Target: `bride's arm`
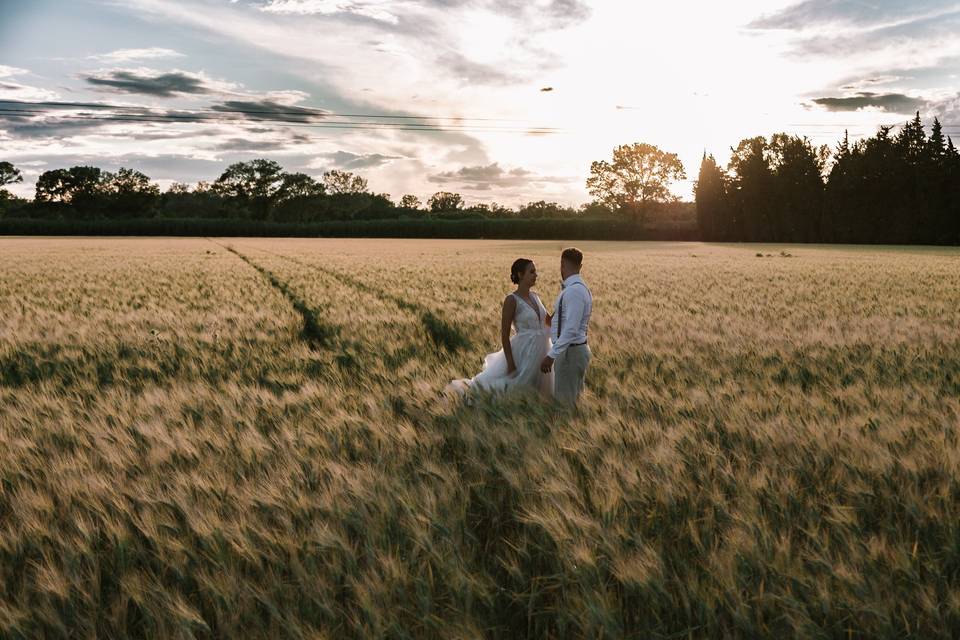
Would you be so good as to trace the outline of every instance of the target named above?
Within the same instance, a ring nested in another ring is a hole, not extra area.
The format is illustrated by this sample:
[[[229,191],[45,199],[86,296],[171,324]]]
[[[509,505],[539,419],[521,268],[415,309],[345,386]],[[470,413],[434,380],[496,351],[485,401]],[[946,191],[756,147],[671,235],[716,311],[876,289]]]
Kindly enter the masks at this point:
[[[509,294],[504,301],[502,310],[501,327],[501,338],[503,349],[507,364],[507,372],[511,373],[516,370],[510,342],[510,331],[512,322],[515,315],[517,302],[515,296]]]
[[[549,327],[552,326],[552,320],[555,314],[546,313],[546,309],[538,295],[538,301],[540,302],[540,306],[543,307],[545,315],[545,325]]]

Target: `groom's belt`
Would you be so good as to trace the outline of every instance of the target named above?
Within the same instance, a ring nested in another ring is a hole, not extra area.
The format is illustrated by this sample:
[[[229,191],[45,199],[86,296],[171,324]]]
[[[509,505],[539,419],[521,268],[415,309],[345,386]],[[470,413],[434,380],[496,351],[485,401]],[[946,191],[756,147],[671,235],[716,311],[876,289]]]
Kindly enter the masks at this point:
[[[568,347],[582,346],[587,344],[587,341],[582,341],[584,342],[577,343],[573,343],[568,345]]]

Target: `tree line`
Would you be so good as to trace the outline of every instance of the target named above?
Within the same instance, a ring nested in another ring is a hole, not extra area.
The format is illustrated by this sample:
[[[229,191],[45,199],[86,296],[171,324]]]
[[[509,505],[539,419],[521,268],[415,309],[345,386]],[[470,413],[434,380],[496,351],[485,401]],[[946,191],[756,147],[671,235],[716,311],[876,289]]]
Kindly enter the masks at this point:
[[[1,188],[23,178],[10,162],[0,162],[0,218],[71,221],[153,219],[222,221],[310,225],[347,221],[423,220],[434,224],[455,220],[540,220],[547,225],[556,220],[608,220],[632,224],[631,238],[646,237],[642,231],[657,228],[676,231],[710,241],[887,243],[904,244],[960,244],[960,153],[936,118],[928,135],[918,113],[894,135],[892,126],[881,126],[875,136],[852,142],[846,134],[833,153],[827,146],[814,146],[808,138],[785,133],[743,139],[733,151],[726,169],[721,168],[712,155],[704,155],[694,189],[695,203],[680,203],[670,190],[671,183],[687,176],[677,155],[642,142],[615,147],[611,160],[593,162],[585,185],[595,200],[576,209],[545,201],[531,202],[514,209],[496,204],[467,205],[458,193],[437,191],[424,204],[415,195],[405,195],[395,204],[387,194],[371,192],[363,176],[332,169],[318,179],[303,173],[288,173],[275,161],[264,159],[233,163],[214,181],[191,186],[177,182],[164,192],[142,172],[124,168],[114,173],[87,166],[50,170],[39,176],[33,201],[17,199]],[[605,225],[597,234],[603,237],[627,227]],[[416,225],[392,225],[389,229],[423,229]]]
[[[493,203],[467,205],[459,193],[438,191],[424,203],[415,195],[404,195],[397,204],[387,194],[370,192],[366,178],[350,172],[337,170],[326,171],[319,180],[304,173],[288,173],[274,160],[257,159],[231,164],[214,182],[201,181],[194,186],[175,182],[164,192],[142,172],[123,167],[114,173],[89,165],[46,171],[38,177],[33,201],[18,198],[0,188],[0,217],[87,221],[154,218],[187,219],[195,218],[289,223],[416,218],[447,220],[478,218],[518,218],[543,219],[612,217],[612,211],[604,204],[594,203],[575,208],[544,201],[530,202],[515,209]],[[0,162],[0,186],[22,181],[22,173],[9,162]]]
[[[864,243],[917,244],[960,244],[960,153],[936,117],[927,136],[919,112],[894,135],[892,126],[881,126],[875,135],[852,143],[847,133],[833,152],[826,146],[815,147],[807,138],[781,133],[742,140],[733,151],[725,171],[711,155],[704,154],[695,188],[697,221],[702,239],[712,241]]]

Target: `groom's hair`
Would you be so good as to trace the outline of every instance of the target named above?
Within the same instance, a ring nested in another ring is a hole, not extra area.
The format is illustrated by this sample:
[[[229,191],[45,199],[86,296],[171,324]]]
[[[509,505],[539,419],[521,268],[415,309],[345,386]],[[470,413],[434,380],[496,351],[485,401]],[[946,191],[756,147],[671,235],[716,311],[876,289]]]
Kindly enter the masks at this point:
[[[583,255],[581,251],[572,247],[564,249],[561,255],[561,259],[565,261],[579,269],[582,265]]]

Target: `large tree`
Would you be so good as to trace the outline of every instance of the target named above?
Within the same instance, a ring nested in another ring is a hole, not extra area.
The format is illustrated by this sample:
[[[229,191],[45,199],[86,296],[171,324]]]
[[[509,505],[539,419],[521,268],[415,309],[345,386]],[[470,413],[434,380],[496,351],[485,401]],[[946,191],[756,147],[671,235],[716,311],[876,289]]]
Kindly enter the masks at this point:
[[[412,210],[418,210],[422,205],[420,199],[415,195],[410,194],[406,194],[401,198],[399,206],[400,208]]]
[[[323,183],[327,193],[332,195],[347,194],[363,194],[368,192],[368,185],[367,180],[350,172],[337,170],[326,171],[323,175]]]
[[[0,163],[0,187],[3,187],[7,185],[22,182],[22,174],[11,162],[4,161]]]
[[[769,145],[764,136],[743,139],[733,151],[727,169],[731,175],[731,187],[732,205],[735,209],[733,216],[735,224],[734,236],[742,241],[758,241],[771,240],[773,235],[771,227],[772,210],[775,206],[773,189],[774,189]]]
[[[160,195],[160,190],[158,186],[150,181],[150,178],[141,172],[126,168],[120,168],[117,173],[103,173],[103,190],[106,196],[107,204],[107,214],[112,217],[129,218],[148,217],[153,215],[153,209]]]
[[[769,147],[773,173],[773,186],[777,199],[771,222],[774,239],[782,242],[813,241],[821,236],[825,188],[823,178],[826,162],[831,154],[827,146],[814,147],[808,138],[779,133],[771,137]]]
[[[22,181],[22,177],[21,172],[17,169],[9,162],[0,162],[0,208],[6,209],[7,203],[15,199],[7,190],[3,188],[5,185],[17,183]]]
[[[101,194],[104,184],[104,175],[100,168],[88,166],[76,166],[69,169],[57,169],[44,172],[39,176],[36,185],[35,199],[40,202],[56,202],[76,204],[78,200],[89,199]]]
[[[284,172],[277,162],[265,159],[256,159],[248,162],[238,162],[230,165],[212,185],[214,192],[232,200],[248,211],[256,219],[266,219],[271,205],[279,194],[283,181]]]
[[[668,189],[672,181],[686,178],[684,167],[676,154],[663,151],[654,145],[643,143],[617,146],[613,152],[612,162],[594,161],[589,169],[591,174],[586,183],[589,193],[611,208],[628,214],[637,222],[642,224],[648,208],[653,203],[669,202],[677,199]]]
[[[303,173],[283,173],[281,179],[281,183],[278,192],[278,200],[287,200],[297,198],[309,198],[323,195],[325,191],[324,185],[320,183],[312,177]]]
[[[705,151],[694,190],[698,226],[702,239],[711,241],[724,239],[728,233],[729,222],[727,218],[728,207],[726,205],[726,175],[718,165],[713,155],[707,155]]]
[[[462,209],[464,204],[462,197],[457,193],[445,192],[441,191],[434,194],[428,199],[428,206],[431,212],[441,212],[458,211]]]

